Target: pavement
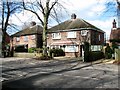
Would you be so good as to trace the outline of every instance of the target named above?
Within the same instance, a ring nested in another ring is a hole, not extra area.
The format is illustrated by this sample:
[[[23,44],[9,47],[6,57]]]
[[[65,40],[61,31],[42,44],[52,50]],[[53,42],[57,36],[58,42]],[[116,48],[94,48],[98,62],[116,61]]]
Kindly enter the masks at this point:
[[[10,57],[12,58],[0,58],[0,61],[2,61],[2,78],[3,88],[7,87],[7,90],[8,90],[8,86],[10,88],[29,88],[27,87],[34,88],[49,88],[47,87],[56,88],[81,88],[85,87],[92,88],[109,88],[114,88],[118,87],[118,66],[113,64],[113,62],[116,60],[110,59],[103,59],[92,62],[82,62],[81,58],[62,57],[56,57],[52,60],[47,60],[43,61],[39,60],[35,60],[30,58],[14,58]],[[31,89],[34,90],[38,90],[36,89]],[[87,83],[83,83],[83,81],[85,82]]]

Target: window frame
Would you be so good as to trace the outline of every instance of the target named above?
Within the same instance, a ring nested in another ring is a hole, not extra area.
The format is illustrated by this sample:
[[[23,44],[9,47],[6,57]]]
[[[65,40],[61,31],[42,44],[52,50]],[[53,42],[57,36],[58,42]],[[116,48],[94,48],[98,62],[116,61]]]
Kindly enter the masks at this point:
[[[78,45],[66,45],[65,50],[65,52],[78,52],[78,47],[79,49]]]
[[[67,32],[67,38],[76,38],[77,34],[77,32],[75,31],[69,31],[71,32]],[[74,35],[74,36],[73,37],[73,35]]]
[[[24,42],[28,42],[28,36],[24,36]]]
[[[36,35],[31,35],[31,39],[34,40],[36,37]]]
[[[52,33],[52,39],[61,39],[61,33],[57,32],[59,33]]]
[[[16,42],[20,42],[20,37],[16,37]]]

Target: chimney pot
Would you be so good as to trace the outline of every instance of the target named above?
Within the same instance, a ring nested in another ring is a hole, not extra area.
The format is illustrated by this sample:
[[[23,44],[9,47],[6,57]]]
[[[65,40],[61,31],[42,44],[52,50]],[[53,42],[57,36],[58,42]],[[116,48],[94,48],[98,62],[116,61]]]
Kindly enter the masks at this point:
[[[35,23],[37,22],[33,21],[31,22],[31,26],[33,26],[37,24]]]
[[[77,16],[75,16],[77,15],[73,13],[71,16],[71,19],[76,19]]]
[[[113,23],[113,28],[116,28],[116,22],[114,18]]]

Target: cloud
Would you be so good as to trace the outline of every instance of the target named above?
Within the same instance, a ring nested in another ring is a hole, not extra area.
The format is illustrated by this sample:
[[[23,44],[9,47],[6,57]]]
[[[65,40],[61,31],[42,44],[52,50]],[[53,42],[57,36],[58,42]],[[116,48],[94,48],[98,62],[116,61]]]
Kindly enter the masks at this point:
[[[101,14],[107,9],[105,4],[109,1],[107,0],[64,0],[62,1],[60,0],[63,6],[65,7],[68,12],[67,14],[64,14],[65,19],[70,19],[70,16],[69,18],[68,15],[69,13],[69,16],[73,13],[76,13],[78,18],[82,18],[94,25],[101,29],[105,31],[108,36],[110,33],[111,28],[112,26],[112,22],[114,17],[110,18],[111,17],[101,17]],[[10,19],[10,22],[15,24],[19,25],[19,26],[24,24],[26,22],[34,21],[39,22],[39,21],[35,15],[28,11],[24,11],[24,13],[22,12],[15,15],[17,16],[13,15]],[[42,17],[41,13],[38,10],[37,14],[38,12],[40,16],[41,15],[40,17]],[[111,1],[116,1],[114,0],[108,0]],[[61,19],[64,21],[66,20]]]
[[[89,22],[95,26],[106,32],[106,36],[109,37],[110,35],[110,31],[111,33],[113,19],[117,19],[114,17],[112,17],[106,20],[92,20],[87,22]]]
[[[23,25],[23,24],[28,22],[28,23],[32,21],[34,21],[39,22],[39,21],[36,16],[32,13],[28,11],[24,10],[23,12],[13,15],[10,17],[10,21],[9,22],[16,25],[20,26]]]

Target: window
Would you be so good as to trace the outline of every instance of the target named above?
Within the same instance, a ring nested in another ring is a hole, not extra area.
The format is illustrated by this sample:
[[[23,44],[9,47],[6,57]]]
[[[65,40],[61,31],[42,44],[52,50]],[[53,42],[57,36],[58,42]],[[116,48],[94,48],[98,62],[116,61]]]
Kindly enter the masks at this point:
[[[101,39],[101,35],[99,35],[99,42]]]
[[[24,41],[27,42],[28,40],[28,36],[24,36]]]
[[[91,45],[91,51],[101,51],[102,49],[102,45]]]
[[[61,37],[60,33],[52,33],[52,39],[60,39]]]
[[[81,33],[82,36],[86,36],[88,32],[87,30],[82,30]]]
[[[31,39],[35,39],[35,35],[31,35]]]
[[[72,31],[73,32],[67,32],[67,38],[76,38],[76,32]]]
[[[20,37],[16,37],[16,41],[19,42],[20,41]]]
[[[65,52],[78,52],[78,46],[76,45],[69,45],[65,47]]]

